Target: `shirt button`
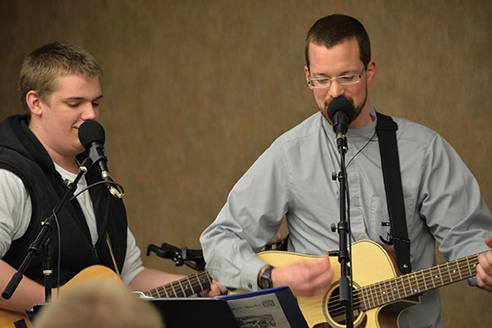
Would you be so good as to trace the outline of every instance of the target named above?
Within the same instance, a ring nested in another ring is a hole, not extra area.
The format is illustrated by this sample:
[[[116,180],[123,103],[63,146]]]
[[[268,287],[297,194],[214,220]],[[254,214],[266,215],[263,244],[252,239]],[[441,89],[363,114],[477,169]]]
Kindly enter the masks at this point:
[[[248,284],[248,288],[251,289],[253,288],[252,284]]]

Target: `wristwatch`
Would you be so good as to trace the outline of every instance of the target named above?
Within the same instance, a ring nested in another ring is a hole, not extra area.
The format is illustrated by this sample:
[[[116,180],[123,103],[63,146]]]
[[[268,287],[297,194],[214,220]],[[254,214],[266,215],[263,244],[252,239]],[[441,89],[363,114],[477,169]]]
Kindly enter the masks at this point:
[[[259,287],[262,289],[264,289],[273,288],[273,284],[271,278],[271,273],[274,267],[272,266],[268,266],[264,271],[260,277],[260,283]]]

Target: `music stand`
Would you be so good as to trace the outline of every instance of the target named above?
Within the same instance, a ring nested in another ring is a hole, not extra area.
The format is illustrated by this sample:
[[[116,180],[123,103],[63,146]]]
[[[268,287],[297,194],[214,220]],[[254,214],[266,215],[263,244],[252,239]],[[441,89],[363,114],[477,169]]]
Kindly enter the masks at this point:
[[[151,299],[145,299],[152,303],[158,310],[167,328],[194,328],[198,327],[205,328],[240,328],[235,317],[226,300],[219,298],[197,298],[173,298]]]

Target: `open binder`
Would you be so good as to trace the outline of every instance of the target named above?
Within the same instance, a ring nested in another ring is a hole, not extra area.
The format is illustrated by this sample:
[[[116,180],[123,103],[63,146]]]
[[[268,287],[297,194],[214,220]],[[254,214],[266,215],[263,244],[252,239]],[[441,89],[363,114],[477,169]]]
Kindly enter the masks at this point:
[[[214,328],[236,328],[259,327],[292,328],[309,328],[289,287],[279,287],[270,289],[233,295],[211,298],[185,298],[147,299],[157,307],[165,323],[167,328],[193,328],[197,327]]]

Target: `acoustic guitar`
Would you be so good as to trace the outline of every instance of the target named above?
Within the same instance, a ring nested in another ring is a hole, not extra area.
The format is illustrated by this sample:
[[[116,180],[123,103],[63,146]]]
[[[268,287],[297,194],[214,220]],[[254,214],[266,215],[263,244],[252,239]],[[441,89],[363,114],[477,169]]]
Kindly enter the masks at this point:
[[[212,279],[206,271],[202,271],[162,286],[157,287],[145,292],[145,296],[156,298],[163,298],[186,297],[210,288],[212,283]],[[108,279],[121,281],[117,274],[106,266],[96,265],[87,268],[83,270],[75,276],[66,284],[60,288],[60,292],[82,282],[91,280]],[[0,328],[19,328],[32,327],[26,315],[2,309],[0,309]],[[52,293],[57,293],[55,288]]]
[[[394,255],[375,242],[365,240],[357,242],[352,245],[353,296],[354,304],[353,326],[369,328],[398,327],[398,316],[405,309],[420,302],[419,294],[436,288],[454,283],[475,276],[478,263],[478,254],[422,270],[403,275],[398,270]],[[335,328],[341,328],[346,327],[346,316],[345,307],[340,304],[338,281],[340,277],[340,267],[338,263],[338,257],[330,257],[331,264],[334,270],[333,284],[326,295],[318,297],[298,297],[297,300],[300,308],[310,328],[330,327]],[[316,256],[310,256],[280,251],[265,251],[257,254],[264,261],[278,267],[299,261],[320,258]]]

